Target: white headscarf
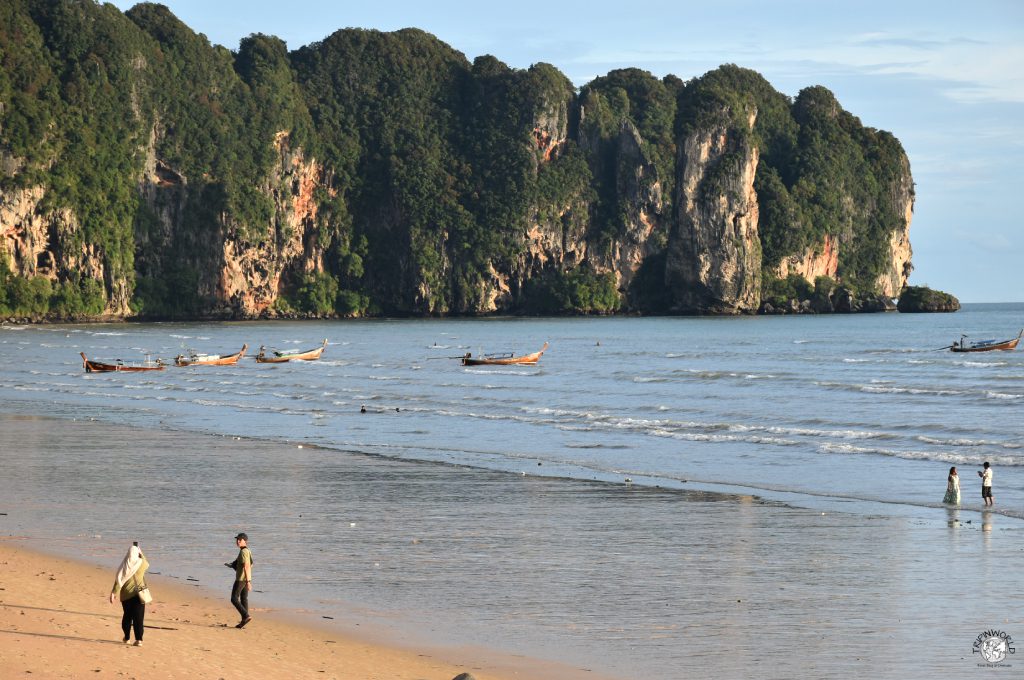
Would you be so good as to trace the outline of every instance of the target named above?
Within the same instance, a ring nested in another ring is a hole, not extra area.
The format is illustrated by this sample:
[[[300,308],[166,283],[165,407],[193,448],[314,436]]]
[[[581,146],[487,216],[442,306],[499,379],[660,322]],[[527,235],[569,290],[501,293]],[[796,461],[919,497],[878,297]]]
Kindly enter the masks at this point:
[[[132,545],[125,556],[118,570],[116,577],[117,588],[119,589],[123,586],[125,582],[133,576],[142,564],[144,558],[140,549],[137,545]]]

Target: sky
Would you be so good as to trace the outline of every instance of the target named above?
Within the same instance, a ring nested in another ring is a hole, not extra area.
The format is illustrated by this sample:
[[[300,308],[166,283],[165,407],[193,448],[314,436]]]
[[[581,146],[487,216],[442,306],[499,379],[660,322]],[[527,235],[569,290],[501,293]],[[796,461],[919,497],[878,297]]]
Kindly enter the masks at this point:
[[[391,31],[413,26],[433,34],[472,60],[487,53],[518,69],[543,61],[556,66],[579,87],[615,68],[636,67],[661,77],[671,73],[687,81],[728,62],[759,72],[781,93],[794,97],[802,88],[819,84],[833,91],[841,105],[868,126],[893,132],[908,153],[917,197],[910,233],[914,269],[909,282],[953,293],[962,302],[1024,302],[1024,229],[1014,201],[1024,195],[1024,1],[1018,0],[651,0],[635,5],[605,0],[523,3],[452,0],[379,0],[350,3],[343,0],[163,0],[178,18],[214,43],[236,50],[241,39],[255,32],[278,36],[292,49],[324,39],[338,29],[353,27]],[[136,3],[119,0],[112,4],[125,11]]]

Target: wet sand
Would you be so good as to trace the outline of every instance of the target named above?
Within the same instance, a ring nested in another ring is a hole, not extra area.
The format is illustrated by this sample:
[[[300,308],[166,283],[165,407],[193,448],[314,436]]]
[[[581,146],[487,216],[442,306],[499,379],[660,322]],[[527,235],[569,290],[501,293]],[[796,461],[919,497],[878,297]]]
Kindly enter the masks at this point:
[[[449,680],[464,672],[482,680],[596,677],[521,658],[504,657],[481,650],[408,650],[297,622],[294,615],[254,608],[252,622],[242,630],[234,628],[234,610],[225,602],[157,576],[146,576],[155,600],[147,607],[142,647],[122,643],[120,603],[110,604],[106,597],[113,583],[113,570],[66,560],[27,549],[25,540],[7,537],[0,542],[0,676],[56,679],[120,677],[194,680],[198,678],[248,679],[334,678],[350,680]]]
[[[0,570],[3,603],[27,608],[13,615],[4,605],[0,659],[52,654],[51,662],[106,658],[107,639],[119,639],[119,615],[105,601],[114,569],[131,538],[139,538],[164,583],[186,589],[179,608],[153,614],[152,624],[174,628],[186,618],[197,633],[177,651],[186,660],[257,653],[249,668],[304,662],[317,674],[344,673],[355,656],[386,660],[407,646],[449,664],[417,671],[345,676],[447,680],[463,669],[481,677],[673,680],[692,677],[827,678],[964,678],[980,671],[971,645],[982,631],[999,630],[1024,639],[1024,521],[994,513],[906,506],[834,501],[844,512],[762,501],[751,495],[705,493],[517,475],[219,437],[44,419],[0,418],[3,440],[19,443],[4,452],[7,475],[0,476],[0,536],[29,536],[27,541],[0,541],[6,548],[28,544],[103,565],[64,608],[83,617],[54,613],[48,568],[29,560]],[[240,649],[214,647],[236,641],[221,562],[232,559],[230,536],[248,529],[257,560],[256,620],[334,617],[325,632],[301,637],[256,626],[241,633],[268,636]],[[336,651],[345,637],[352,646],[378,640],[384,652]],[[15,637],[17,622],[31,620],[35,638]],[[15,597],[9,578],[40,588]],[[59,622],[74,641],[45,638]],[[207,614],[197,615],[202,593],[214,593]],[[126,490],[137,490],[145,504],[125,505]],[[101,649],[78,652],[71,645],[91,641]],[[297,642],[275,647],[277,634]],[[174,632],[155,629],[153,642]]]

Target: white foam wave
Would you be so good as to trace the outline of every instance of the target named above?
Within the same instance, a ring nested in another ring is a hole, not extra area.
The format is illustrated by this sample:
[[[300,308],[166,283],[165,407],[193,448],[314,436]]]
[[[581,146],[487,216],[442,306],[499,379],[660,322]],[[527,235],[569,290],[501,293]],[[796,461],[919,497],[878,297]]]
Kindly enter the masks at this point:
[[[826,443],[819,446],[818,450],[823,453],[867,455],[876,455],[900,458],[910,460],[929,460],[962,465],[974,464],[981,465],[984,461],[988,461],[995,465],[1013,467],[1024,466],[1024,459],[1014,456],[1001,456],[988,453],[980,454],[954,453],[942,451],[926,451],[860,447],[849,444]]]
[[[733,443],[737,442],[759,444],[766,444],[776,446],[793,446],[800,445],[797,441],[783,438],[754,435],[745,436],[706,432],[677,431],[662,429],[652,429],[649,434],[653,436],[678,440],[719,443]]]
[[[966,447],[993,446],[1006,449],[1018,449],[1022,448],[1022,444],[1016,442],[987,440],[983,439],[977,440],[961,438],[936,438],[925,435],[921,435],[915,438],[923,443],[931,444],[941,446]]]
[[[870,393],[893,394],[928,395],[937,396],[958,396],[968,394],[961,390],[957,390],[938,388],[904,387],[891,385],[873,384],[859,386],[860,391]]]
[[[844,439],[886,439],[895,437],[890,433],[866,430],[836,430],[774,426],[769,426],[766,431],[780,434],[804,436],[809,437],[828,437]]]

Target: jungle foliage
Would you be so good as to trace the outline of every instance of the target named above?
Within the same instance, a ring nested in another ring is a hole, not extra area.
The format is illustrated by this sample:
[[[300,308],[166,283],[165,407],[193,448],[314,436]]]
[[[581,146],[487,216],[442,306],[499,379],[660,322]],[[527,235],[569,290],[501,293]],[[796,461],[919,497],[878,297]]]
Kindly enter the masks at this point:
[[[566,272],[551,272],[533,279],[529,283],[527,312],[534,314],[547,315],[568,312],[579,314],[603,314],[618,311],[621,305],[621,299],[616,287],[614,276],[609,273],[599,274],[586,267],[582,267]]]
[[[127,12],[86,0],[8,0],[0,7],[0,192],[44,186],[43,213],[69,212],[75,219],[60,236],[63,251],[93,254],[95,279],[65,267],[44,277],[13,275],[6,261],[0,275],[0,313],[76,316],[98,315],[123,281],[134,312],[145,317],[201,316],[217,306],[217,278],[226,239],[248,248],[274,250],[291,239],[280,204],[293,188],[277,173],[297,149],[324,166],[327,185],[317,189],[316,235],[323,271],[281,271],[282,299],[277,310],[317,315],[475,313],[485,308],[497,272],[516,276],[502,309],[532,313],[606,313],[623,308],[609,255],[637,222],[634,196],[659,185],[662,199],[649,251],[626,307],[655,313],[670,306],[662,282],[666,243],[671,236],[681,143],[697,128],[726,127],[761,152],[756,177],[764,271],[832,235],[840,242],[840,275],[845,284],[870,288],[886,264],[888,235],[901,225],[896,188],[910,176],[903,150],[891,134],[864,127],[823,87],[809,87],[790,100],[755,72],[728,64],[688,82],[632,69],[618,69],[576,88],[551,64],[515,70],[488,54],[473,60],[417,28],[385,33],[349,28],[292,51],[277,37],[254,33],[231,51],[194,32],[160,4],[141,3]],[[555,233],[577,234],[590,245],[590,261],[570,258],[554,269],[529,260],[527,232],[538,224]],[[142,176],[158,177],[155,188],[139,189]],[[566,135],[551,145],[550,131]]]

